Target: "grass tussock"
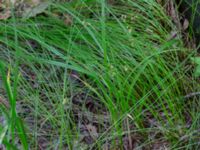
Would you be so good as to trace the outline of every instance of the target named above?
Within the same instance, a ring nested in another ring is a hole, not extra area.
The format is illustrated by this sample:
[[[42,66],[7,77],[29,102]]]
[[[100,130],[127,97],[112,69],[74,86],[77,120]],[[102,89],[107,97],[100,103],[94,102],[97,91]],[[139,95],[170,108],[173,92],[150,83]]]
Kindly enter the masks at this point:
[[[102,1],[89,1],[53,2],[45,13],[36,17],[24,20],[15,17],[0,23],[0,56],[1,60],[0,66],[1,76],[0,81],[1,113],[2,123],[0,129],[0,141],[4,147],[11,149],[110,149],[157,149],[161,148],[174,149],[198,149],[200,145],[199,140],[199,130],[200,120],[198,94],[192,94],[199,91],[198,80],[192,77],[193,67],[190,58],[194,56],[196,52],[184,48],[181,38],[172,37],[171,32],[176,30],[176,26],[171,21],[162,7],[155,0],[125,1],[114,2],[101,0]],[[6,107],[1,101],[10,102]]]

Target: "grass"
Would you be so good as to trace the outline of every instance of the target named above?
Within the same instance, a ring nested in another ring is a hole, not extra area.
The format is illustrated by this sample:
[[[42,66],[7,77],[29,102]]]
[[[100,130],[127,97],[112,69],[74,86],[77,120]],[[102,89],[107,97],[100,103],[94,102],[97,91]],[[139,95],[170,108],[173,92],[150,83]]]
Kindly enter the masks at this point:
[[[114,149],[138,149],[142,148],[155,149],[167,147],[169,149],[199,149],[199,109],[198,95],[187,98],[189,94],[199,91],[198,79],[193,77],[193,65],[190,58],[197,54],[185,47],[181,38],[171,38],[171,32],[177,29],[165,13],[163,7],[153,0],[127,1],[121,1],[115,4],[111,4],[103,1],[75,1],[67,3],[56,2],[51,4],[45,14],[26,20],[15,18],[2,22],[0,27],[1,59],[1,79],[4,87],[0,96],[8,100],[10,105],[9,109],[2,105],[0,109],[5,119],[5,125],[1,127],[0,142],[8,149]],[[66,24],[69,19],[72,24]]]

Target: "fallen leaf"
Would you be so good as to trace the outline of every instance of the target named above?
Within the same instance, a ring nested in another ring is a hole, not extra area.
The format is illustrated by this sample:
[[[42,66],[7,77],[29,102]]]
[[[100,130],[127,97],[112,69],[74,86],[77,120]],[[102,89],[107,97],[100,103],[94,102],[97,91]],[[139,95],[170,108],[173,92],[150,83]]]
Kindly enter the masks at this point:
[[[10,10],[7,10],[1,13],[0,14],[0,20],[4,20],[8,19],[11,15],[11,14]]]
[[[39,4],[33,8],[27,8],[22,14],[22,18],[27,19],[33,17],[34,17],[39,14],[44,12],[46,10],[50,3],[48,2],[43,2]]]
[[[162,4],[162,0],[157,0],[157,3]]]
[[[182,26],[183,30],[186,30],[189,26],[189,22],[186,18],[183,23],[183,28]]]
[[[98,137],[97,128],[91,124],[87,124],[89,125],[86,125],[86,127],[89,133],[94,140],[96,140]]]
[[[32,0],[32,2],[31,0],[32,4],[36,6],[40,4],[41,2],[41,0]]]
[[[64,23],[67,25],[72,25],[73,21],[72,23],[72,18],[67,14],[65,14],[64,17]]]

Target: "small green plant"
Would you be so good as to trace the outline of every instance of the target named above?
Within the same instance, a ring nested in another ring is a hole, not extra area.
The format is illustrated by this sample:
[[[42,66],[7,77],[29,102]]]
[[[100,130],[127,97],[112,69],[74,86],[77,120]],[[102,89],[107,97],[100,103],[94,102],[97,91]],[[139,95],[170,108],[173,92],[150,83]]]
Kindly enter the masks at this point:
[[[200,57],[194,57],[196,58],[192,58],[192,60],[195,64],[196,65],[195,72],[194,73],[195,77],[199,77],[200,75]]]
[[[2,79],[3,84],[9,101],[9,108],[1,107],[1,111],[5,120],[4,121],[3,126],[1,126],[1,137],[0,144],[4,144],[5,145],[7,149],[17,149],[15,145],[15,140],[17,139],[17,135],[19,137],[22,147],[24,150],[28,150],[28,144],[25,129],[24,131],[24,126],[16,111],[17,87],[18,81],[18,77],[16,73],[14,79],[13,85],[15,86],[11,87],[10,69],[9,71],[8,69],[8,75],[6,75],[6,70],[5,65],[4,63],[0,61],[0,71]]]

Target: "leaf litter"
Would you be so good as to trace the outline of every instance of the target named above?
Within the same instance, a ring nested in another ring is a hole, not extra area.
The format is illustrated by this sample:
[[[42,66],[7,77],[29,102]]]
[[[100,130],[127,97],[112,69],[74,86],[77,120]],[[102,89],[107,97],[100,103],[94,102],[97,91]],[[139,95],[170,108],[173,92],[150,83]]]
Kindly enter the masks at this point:
[[[11,12],[13,11],[16,17],[23,18],[23,19],[27,19],[33,17],[34,17],[39,14],[43,13],[48,7],[50,3],[48,0],[0,0],[0,20],[5,20],[11,17]]]

